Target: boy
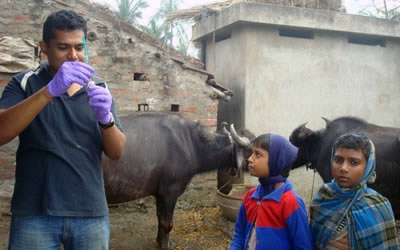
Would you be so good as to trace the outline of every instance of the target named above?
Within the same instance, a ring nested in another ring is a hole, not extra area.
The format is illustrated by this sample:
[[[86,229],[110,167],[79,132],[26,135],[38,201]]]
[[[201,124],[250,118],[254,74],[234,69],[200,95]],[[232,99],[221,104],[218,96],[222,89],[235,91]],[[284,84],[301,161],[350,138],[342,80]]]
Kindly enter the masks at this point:
[[[315,249],[398,249],[398,243],[393,212],[390,204],[388,200],[375,191],[367,187],[367,183],[373,183],[376,177],[375,172],[375,151],[373,143],[366,135],[359,133],[348,133],[337,138],[333,146],[332,153],[332,173],[333,179],[331,183],[323,185],[317,194],[313,199],[311,205],[311,228]]]
[[[234,236],[230,248],[231,249],[312,249],[312,243],[305,204],[303,200],[294,192],[292,184],[287,179],[292,164],[296,157],[298,149],[282,136],[271,134],[265,134],[256,138],[253,142],[253,153],[248,159],[250,175],[259,177],[260,185],[250,190],[245,196],[241,205],[235,227]]]

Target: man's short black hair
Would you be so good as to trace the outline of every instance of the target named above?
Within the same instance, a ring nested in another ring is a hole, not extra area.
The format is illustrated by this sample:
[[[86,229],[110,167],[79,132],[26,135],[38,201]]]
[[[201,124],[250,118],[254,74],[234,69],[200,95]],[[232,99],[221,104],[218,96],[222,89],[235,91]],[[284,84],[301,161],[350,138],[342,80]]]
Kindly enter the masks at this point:
[[[55,38],[55,30],[70,31],[80,30],[84,31],[85,37],[87,33],[87,24],[86,20],[75,12],[71,10],[59,10],[61,11],[54,12],[49,15],[46,20],[43,27],[43,40],[48,46],[51,39]]]
[[[357,150],[361,150],[365,156],[366,160],[368,160],[371,149],[370,141],[368,136],[360,132],[352,132],[354,133],[349,133],[339,136],[335,141],[333,145],[333,153],[334,151],[335,153],[338,148],[343,148]]]

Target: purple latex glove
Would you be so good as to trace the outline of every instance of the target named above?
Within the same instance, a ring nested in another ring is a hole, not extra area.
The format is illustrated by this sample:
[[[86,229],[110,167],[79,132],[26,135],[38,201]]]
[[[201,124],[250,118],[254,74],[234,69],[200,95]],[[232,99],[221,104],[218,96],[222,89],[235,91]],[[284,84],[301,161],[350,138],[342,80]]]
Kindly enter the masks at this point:
[[[87,92],[89,99],[89,105],[92,109],[96,117],[97,121],[103,124],[109,123],[111,120],[112,115],[111,114],[112,96],[109,90],[106,88],[93,84],[89,84],[87,87]]]
[[[65,61],[58,70],[53,79],[49,82],[48,87],[49,93],[54,97],[60,96],[66,92],[72,83],[77,83],[83,86],[85,86],[91,77],[95,70],[87,64],[77,61]]]

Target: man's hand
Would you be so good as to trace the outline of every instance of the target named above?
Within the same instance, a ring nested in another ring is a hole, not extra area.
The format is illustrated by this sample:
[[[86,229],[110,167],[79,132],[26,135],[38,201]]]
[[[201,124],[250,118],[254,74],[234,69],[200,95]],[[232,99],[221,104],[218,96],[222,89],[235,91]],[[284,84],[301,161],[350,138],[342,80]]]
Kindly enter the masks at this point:
[[[77,83],[83,86],[85,86],[88,82],[95,70],[93,68],[86,64],[78,61],[74,62],[70,61],[65,61],[58,70],[53,79],[49,82],[48,86],[48,90],[51,96],[55,97],[60,96],[68,90],[72,83]]]
[[[100,86],[98,86],[94,84],[89,84],[87,87],[87,91],[89,98],[89,105],[92,109],[96,117],[97,121],[103,124],[109,123],[111,120],[112,115],[111,114],[112,96],[109,90]]]

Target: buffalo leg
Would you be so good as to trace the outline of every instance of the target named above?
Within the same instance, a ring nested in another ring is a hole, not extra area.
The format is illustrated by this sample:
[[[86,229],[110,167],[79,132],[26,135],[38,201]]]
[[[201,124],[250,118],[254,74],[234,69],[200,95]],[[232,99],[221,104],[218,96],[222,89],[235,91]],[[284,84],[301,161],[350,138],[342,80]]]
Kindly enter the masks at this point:
[[[172,229],[173,225],[173,216],[174,210],[178,196],[177,194],[169,194],[171,195],[157,196],[156,199],[157,210],[158,224],[158,230],[157,241],[161,249],[170,249],[169,233]]]

